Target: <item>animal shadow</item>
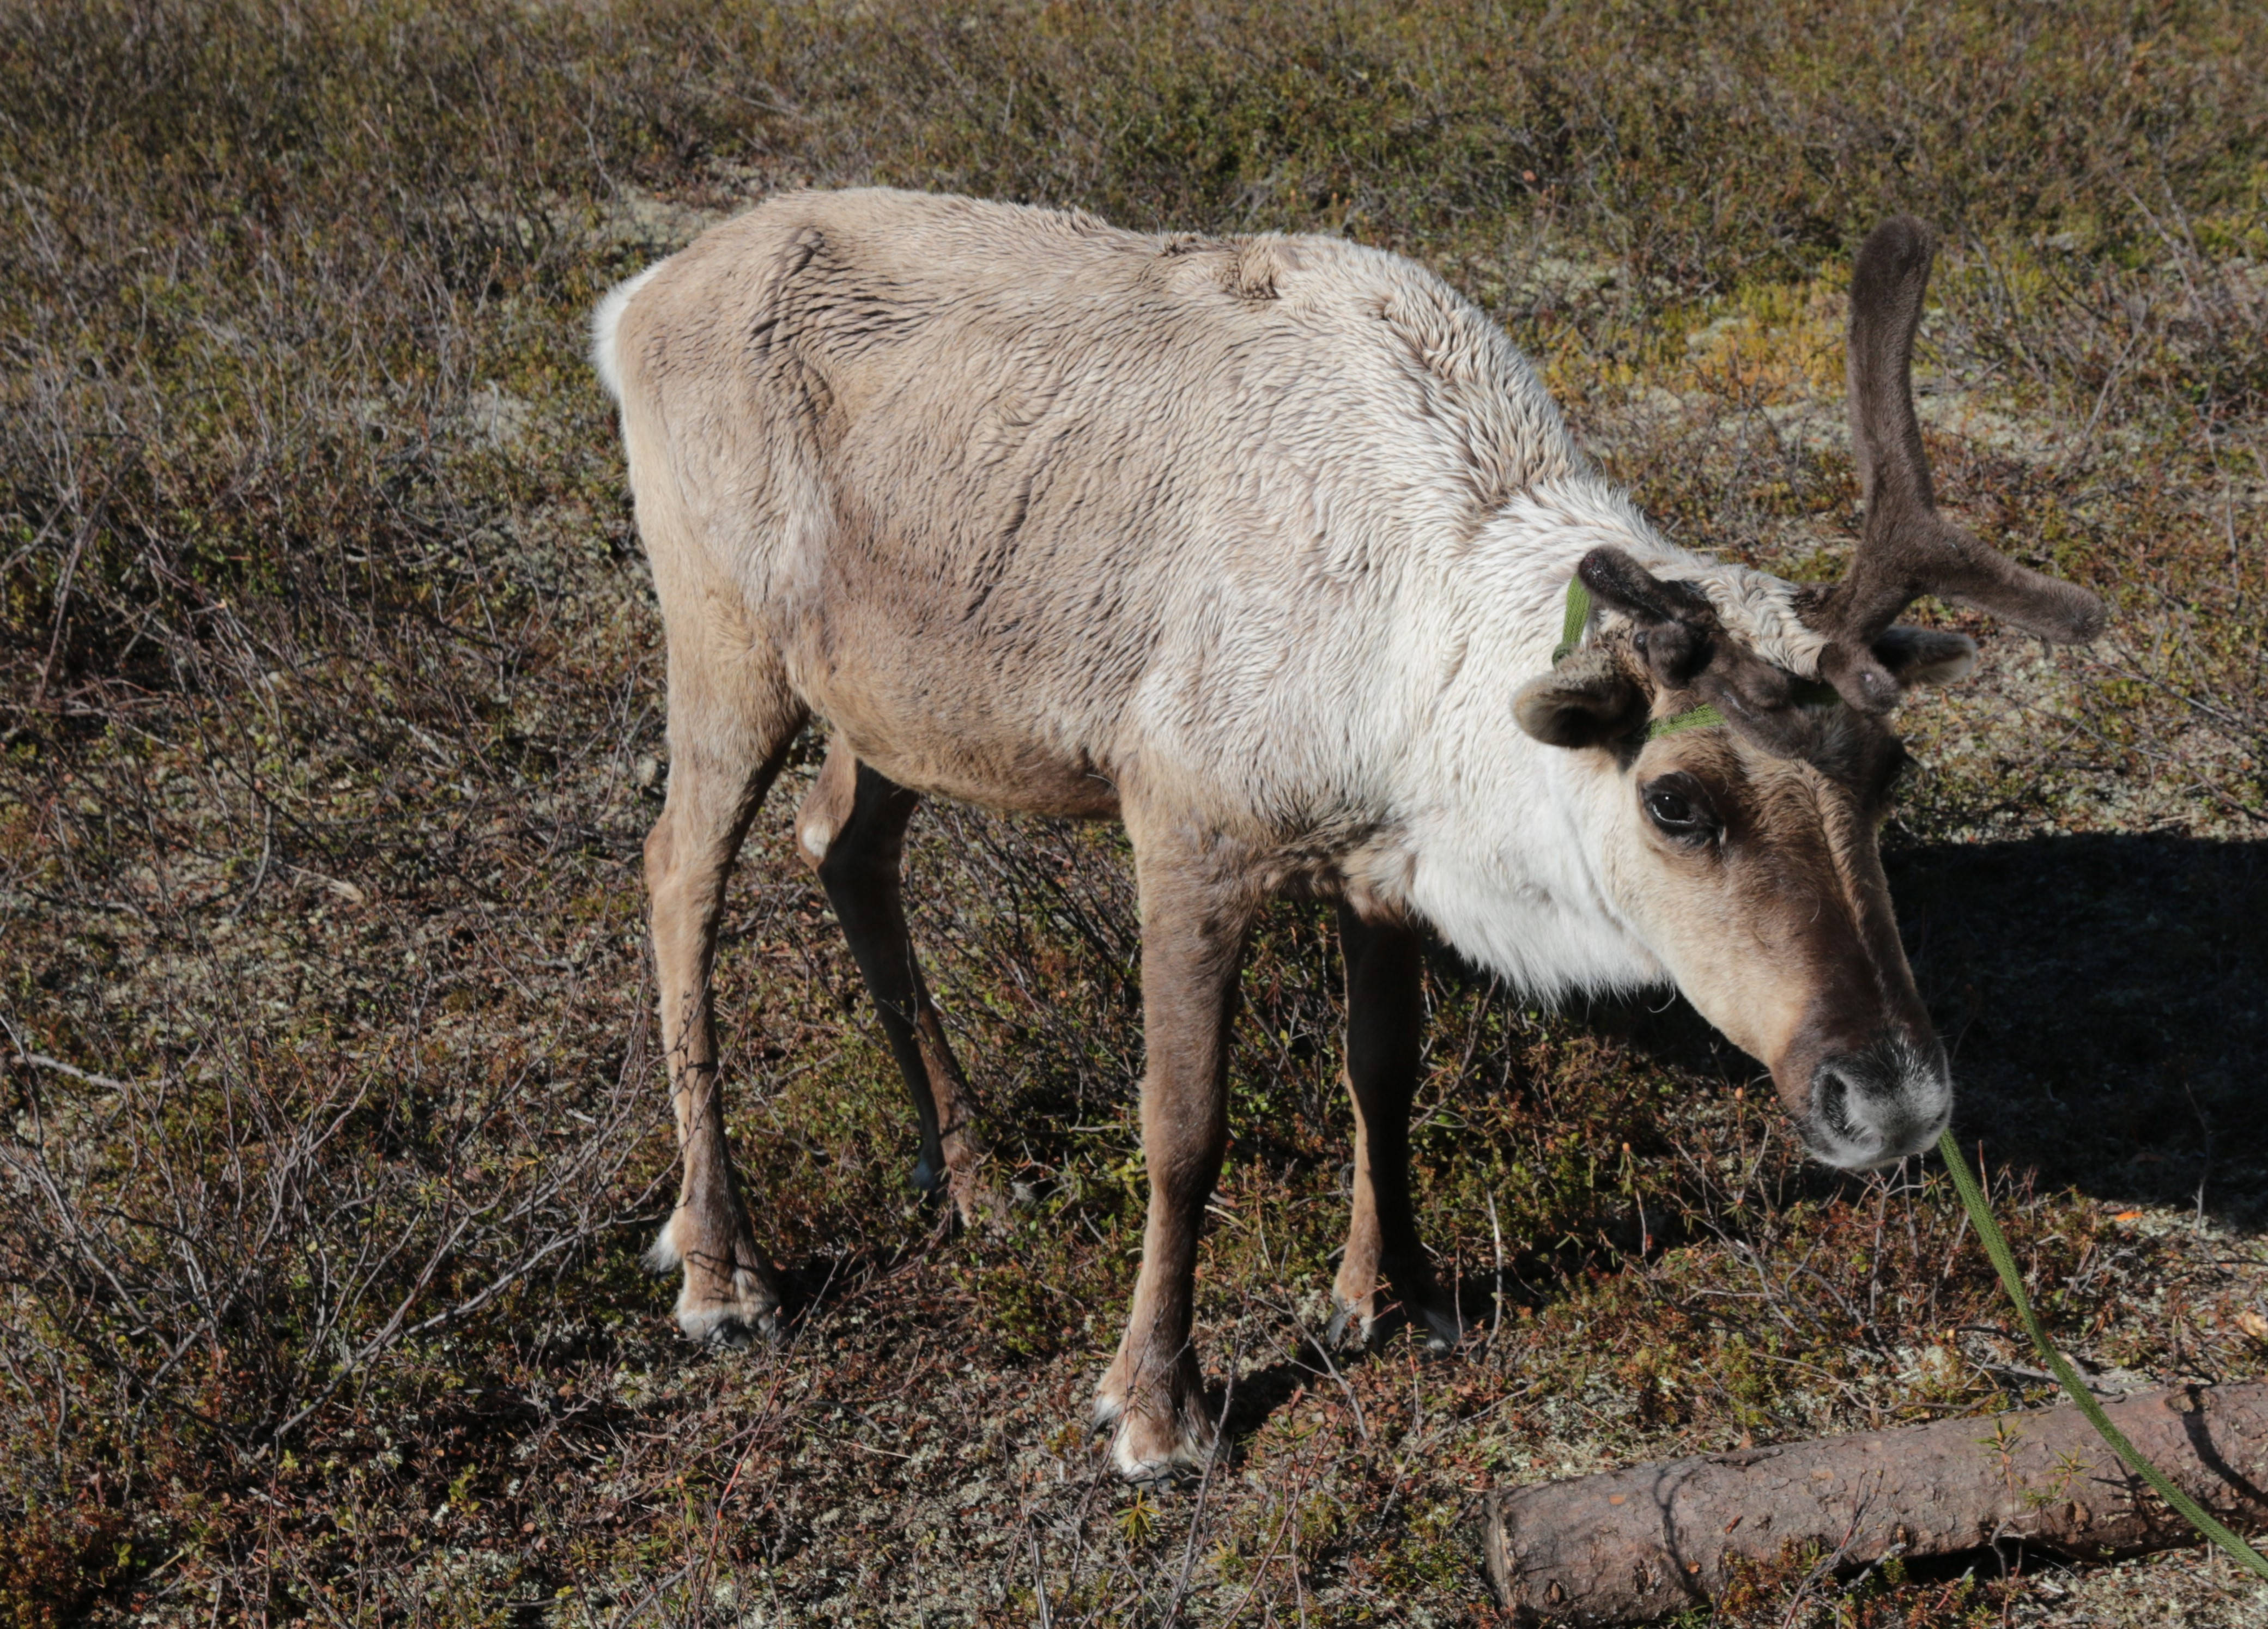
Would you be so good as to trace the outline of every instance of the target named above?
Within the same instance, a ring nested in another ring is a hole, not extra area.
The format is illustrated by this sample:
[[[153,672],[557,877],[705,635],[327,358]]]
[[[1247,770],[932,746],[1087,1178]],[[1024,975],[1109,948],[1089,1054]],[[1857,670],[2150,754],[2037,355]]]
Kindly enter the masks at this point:
[[[2196,1206],[2239,1226],[2268,1212],[2268,1170],[2259,1132],[2268,1117],[2261,1061],[2268,1056],[2268,844],[2152,835],[2079,835],[1968,845],[1933,845],[1887,853],[1884,861],[1918,982],[1951,1053],[1958,1090],[1955,1128],[1992,1158],[2103,1198]]]

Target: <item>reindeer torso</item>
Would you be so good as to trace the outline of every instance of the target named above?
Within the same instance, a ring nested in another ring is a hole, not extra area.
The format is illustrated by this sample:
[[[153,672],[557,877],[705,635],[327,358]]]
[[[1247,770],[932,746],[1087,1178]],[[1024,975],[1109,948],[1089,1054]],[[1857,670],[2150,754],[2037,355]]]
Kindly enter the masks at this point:
[[[1081,215],[885,191],[789,194],[715,230],[661,268],[622,319],[617,353],[659,408],[680,488],[734,555],[705,562],[704,577],[740,596],[747,620],[785,651],[797,692],[862,759],[907,787],[989,804],[1068,814],[1110,814],[1129,781],[1170,780],[1182,803],[1290,832],[1364,819],[1377,800],[1368,768],[1406,737],[1447,660],[1435,627],[1411,627],[1412,585],[1455,572],[1510,498],[1580,468],[1557,410],[1504,335],[1437,278],[1407,260],[1329,238],[1160,238],[1117,231]]]

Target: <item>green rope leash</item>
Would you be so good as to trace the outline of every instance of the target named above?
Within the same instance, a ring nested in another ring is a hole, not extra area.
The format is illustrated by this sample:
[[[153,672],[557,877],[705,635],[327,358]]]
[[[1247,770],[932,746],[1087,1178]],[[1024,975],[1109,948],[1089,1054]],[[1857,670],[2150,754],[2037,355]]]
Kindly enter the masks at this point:
[[[2250,1573],[2268,1581],[2268,1559],[2209,1514],[2143,1457],[2113,1423],[2071,1365],[2051,1343],[2029,1302],[2013,1253],[1990,1211],[1984,1196],[1949,1129],[1941,1135],[1939,1148],[1970,1220],[2027,1332],[2066,1391],[2089,1422],[2124,1463],[2183,1518]]]
[[[1724,724],[1726,721],[1721,712],[1712,705],[1705,704],[1682,714],[1651,721],[1646,732],[1647,739],[1654,739],[1690,729],[1712,727]]]

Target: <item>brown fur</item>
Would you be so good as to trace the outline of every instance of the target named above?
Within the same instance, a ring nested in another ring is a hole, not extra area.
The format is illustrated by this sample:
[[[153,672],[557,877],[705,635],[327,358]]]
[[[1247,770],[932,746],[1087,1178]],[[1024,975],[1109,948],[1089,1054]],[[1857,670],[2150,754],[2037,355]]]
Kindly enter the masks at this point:
[[[1825,1057],[1862,1046],[1888,1023],[1919,1053],[1933,1053],[1937,1045],[1904,955],[1874,837],[1899,754],[1886,731],[1845,715],[1838,723],[1850,739],[1815,747],[1815,757],[1790,757],[1756,746],[1735,731],[1693,731],[1650,742],[1633,765],[1641,788],[1678,775],[1694,781],[1722,823],[1721,835],[1705,849],[1688,850],[1656,833],[1654,841],[1669,875],[1655,883],[1663,907],[1687,921],[1673,942],[1710,945],[1710,953],[1676,969],[1681,988],[1742,1048],[1770,1063],[1785,1104],[1800,1124],[1811,1116],[1813,1077]]]
[[[798,842],[818,874],[854,954],[915,1108],[923,1154],[912,1179],[917,1189],[946,1192],[964,1224],[996,1219],[999,1196],[982,1180],[981,1106],[950,1047],[908,934],[900,891],[904,831],[921,800],[834,745],[797,816]]]
[[[1388,1305],[1388,1291],[1427,1327],[1432,1345],[1446,1349],[1462,1332],[1457,1313],[1440,1291],[1418,1233],[1409,1181],[1409,1112],[1418,1082],[1423,1044],[1422,949],[1419,936],[1398,921],[1366,921],[1354,906],[1341,904],[1338,919],[1345,969],[1348,1013],[1343,1077],[1355,1109],[1353,1207],[1345,1249],[1334,1284],[1334,1337],[1371,1336]]]

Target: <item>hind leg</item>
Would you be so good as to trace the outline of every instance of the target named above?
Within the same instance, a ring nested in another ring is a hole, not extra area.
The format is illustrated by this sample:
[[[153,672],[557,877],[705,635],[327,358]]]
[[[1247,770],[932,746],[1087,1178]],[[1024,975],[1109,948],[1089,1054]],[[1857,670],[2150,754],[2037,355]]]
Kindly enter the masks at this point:
[[[644,845],[652,934],[660,996],[660,1019],[683,1165],[679,1203],[646,1258],[654,1270],[685,1269],[675,1316],[685,1334],[729,1344],[778,1334],[781,1298],[774,1268],[755,1243],[726,1140],[710,985],[725,884],[750,822],[806,718],[776,658],[754,654],[750,642],[697,624],[673,627],[669,659],[670,778],[665,808]]]
[[[1412,1207],[1409,1171],[1409,1115],[1420,1068],[1423,1024],[1422,952],[1416,933],[1397,924],[1365,922],[1351,907],[1341,905],[1338,920],[1346,971],[1348,1015],[1345,1075],[1356,1112],[1354,1200],[1346,1251],[1335,1281],[1331,1339],[1370,1339],[1390,1285],[1413,1322],[1423,1323],[1436,1350],[1453,1345],[1461,1332],[1456,1316],[1441,1295],[1419,1236]]]
[[[860,969],[920,1123],[921,1152],[912,1185],[925,1192],[946,1192],[965,1225],[997,1214],[998,1202],[981,1178],[984,1150],[979,1127],[980,1106],[952,1052],[912,947],[902,903],[902,837],[920,796],[890,781],[837,743],[830,745],[821,772],[796,817],[798,847],[817,872]]]

